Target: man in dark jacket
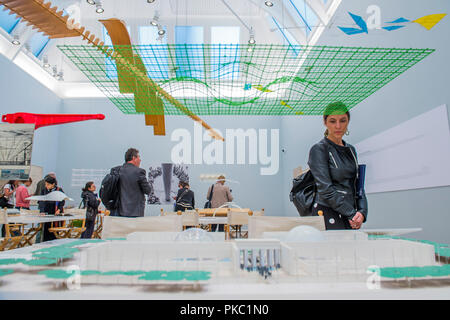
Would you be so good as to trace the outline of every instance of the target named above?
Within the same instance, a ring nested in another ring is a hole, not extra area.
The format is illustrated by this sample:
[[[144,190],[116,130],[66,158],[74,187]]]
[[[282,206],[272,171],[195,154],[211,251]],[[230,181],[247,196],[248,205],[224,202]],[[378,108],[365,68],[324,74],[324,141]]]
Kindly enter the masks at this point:
[[[125,217],[140,217],[144,216],[145,204],[145,194],[150,194],[151,190],[146,177],[146,170],[139,168],[141,161],[138,149],[131,148],[126,151],[125,158],[126,163],[120,168],[119,188],[120,192],[119,197],[120,201],[118,209],[118,215]]]
[[[49,172],[44,178],[44,179],[40,180],[37,184],[36,189],[34,195],[38,195],[36,196],[42,195],[45,189],[45,179],[47,179],[48,177],[52,177],[56,179],[56,174],[53,172]]]

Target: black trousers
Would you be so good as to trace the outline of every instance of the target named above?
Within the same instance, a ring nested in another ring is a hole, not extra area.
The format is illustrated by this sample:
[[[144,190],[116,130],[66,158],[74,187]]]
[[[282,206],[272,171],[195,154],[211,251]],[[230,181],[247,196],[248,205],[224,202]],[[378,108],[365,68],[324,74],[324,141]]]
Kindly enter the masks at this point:
[[[326,230],[335,230],[352,229],[349,222],[348,218],[342,215],[330,208],[325,206],[319,205],[321,204],[313,204],[312,213],[313,216],[319,216],[318,211],[322,211],[324,218],[325,226]]]
[[[44,242],[47,241],[55,240],[56,238],[56,237],[53,233],[49,231],[49,228],[51,228],[52,223],[50,222],[43,224],[43,240]]]
[[[211,232],[217,232],[215,231],[222,232],[224,231],[224,225],[222,224],[211,224]]]
[[[175,211],[181,211],[183,212],[187,210],[191,210],[195,209],[191,206],[192,207],[185,207],[177,204],[176,206],[175,204]]]
[[[87,229],[82,233],[81,238],[86,239],[91,239],[94,231],[95,223],[95,218],[92,222],[92,220],[88,220],[86,218],[85,228]]]

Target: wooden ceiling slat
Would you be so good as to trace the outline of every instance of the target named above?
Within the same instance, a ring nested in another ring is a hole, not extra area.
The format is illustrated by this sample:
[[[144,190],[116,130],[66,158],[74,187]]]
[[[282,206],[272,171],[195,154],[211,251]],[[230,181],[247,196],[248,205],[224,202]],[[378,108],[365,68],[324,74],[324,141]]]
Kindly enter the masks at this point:
[[[68,29],[67,24],[68,16],[63,16],[64,13],[61,9],[59,12],[56,6],[52,6],[51,2],[46,3],[42,0],[0,0],[0,4],[4,5],[5,9],[9,9],[11,14],[15,14],[27,21],[28,25],[32,25],[36,27],[51,38],[60,38],[80,36],[80,33],[75,29]]]

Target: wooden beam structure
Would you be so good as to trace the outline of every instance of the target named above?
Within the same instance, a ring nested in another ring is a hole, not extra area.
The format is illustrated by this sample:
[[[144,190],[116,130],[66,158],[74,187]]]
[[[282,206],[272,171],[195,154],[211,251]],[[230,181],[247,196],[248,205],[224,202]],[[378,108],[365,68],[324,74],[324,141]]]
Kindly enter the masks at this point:
[[[117,64],[119,87],[121,93],[134,93],[135,107],[136,111],[145,114],[145,124],[148,126],[154,126],[154,135],[165,135],[165,124],[164,111],[162,99],[157,96],[156,91],[150,89],[145,83],[141,84],[127,68]],[[147,70],[140,56],[133,52],[131,38],[124,22],[118,19],[110,19],[106,20],[100,20],[108,32],[112,42],[115,52],[119,52],[131,64],[137,67],[142,73],[146,74]]]
[[[31,25],[48,36],[50,38],[62,38],[79,36],[79,33],[75,30],[67,28],[68,16],[63,16],[63,10],[59,11],[55,5],[53,8],[50,2],[44,3],[44,0],[1,0],[0,3],[4,5],[5,9],[10,10],[10,14],[15,14],[28,22],[27,25]]]

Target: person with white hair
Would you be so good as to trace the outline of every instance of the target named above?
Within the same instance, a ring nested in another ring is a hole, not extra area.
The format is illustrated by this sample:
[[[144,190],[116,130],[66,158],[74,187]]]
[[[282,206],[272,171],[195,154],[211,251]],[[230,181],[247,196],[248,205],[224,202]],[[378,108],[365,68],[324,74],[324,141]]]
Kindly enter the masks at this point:
[[[231,202],[233,199],[230,188],[224,184],[226,180],[224,175],[220,175],[217,180],[215,184],[209,187],[207,194],[207,199],[211,199],[211,208],[218,208],[228,202]],[[214,224],[211,227],[211,231],[215,231],[218,225]],[[219,225],[219,231],[224,231],[224,225]],[[210,196],[212,191],[212,197]]]

